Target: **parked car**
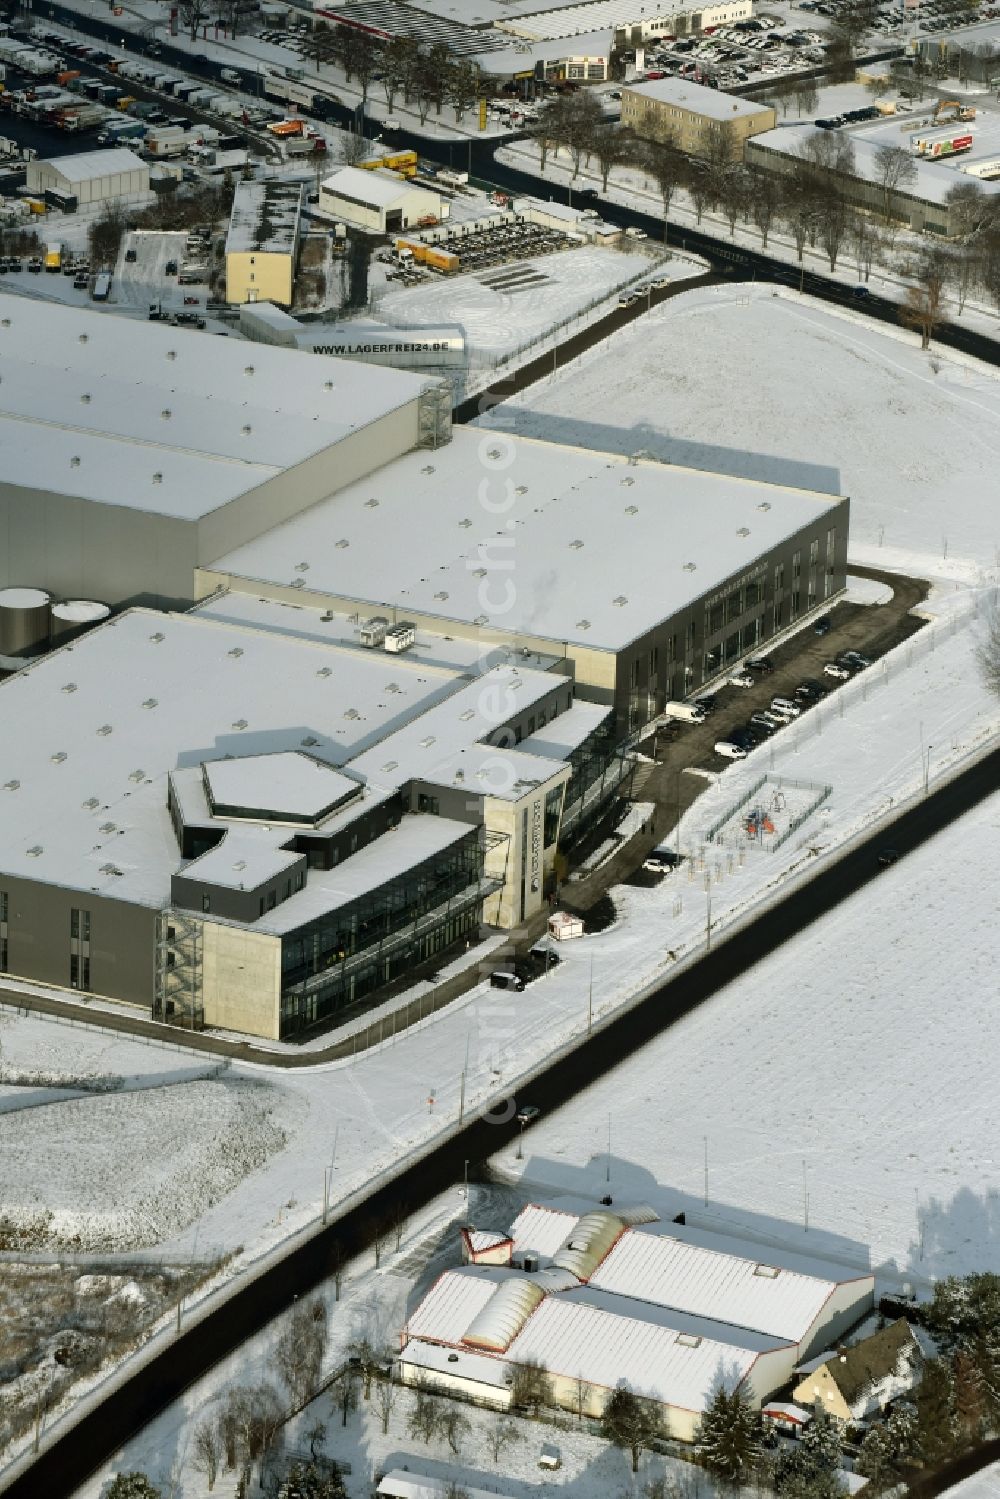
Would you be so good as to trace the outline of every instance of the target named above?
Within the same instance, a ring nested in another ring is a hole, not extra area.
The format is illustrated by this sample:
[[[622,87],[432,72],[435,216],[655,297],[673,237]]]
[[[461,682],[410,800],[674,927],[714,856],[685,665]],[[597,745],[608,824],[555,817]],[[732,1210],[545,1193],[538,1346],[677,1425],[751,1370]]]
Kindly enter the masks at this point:
[[[815,622],[814,627],[814,633],[818,636],[824,636],[829,633],[832,627],[832,618],[828,615],[822,617]]]
[[[618,306],[621,308],[627,308],[633,306],[641,299],[637,293],[628,291],[619,295],[618,300]]]
[[[643,869],[647,871],[666,874],[676,868],[681,861],[676,852],[665,846],[654,848],[643,862]]]
[[[861,670],[872,665],[872,660],[856,650],[849,650],[842,653],[837,659],[838,663],[841,662],[856,670]]]
[[[800,684],[795,688],[794,697],[797,701],[809,703],[816,702],[825,695],[826,689],[816,682],[809,680]]]
[[[836,662],[827,662],[823,668],[824,674],[838,680],[846,680],[850,678],[852,673],[847,667],[843,666]]]
[[[759,712],[752,714],[749,723],[750,728],[754,731],[759,731],[764,735],[768,737],[775,732],[780,725],[773,715],[769,715],[763,712]]]
[[[166,261],[165,270],[165,274],[170,275],[176,275],[178,272],[178,261],[171,259]]]
[[[512,968],[503,970],[495,970],[490,976],[490,983],[492,987],[519,992],[523,991],[525,986],[524,981]]]
[[[128,263],[135,263],[137,260],[137,252],[135,248],[130,248],[126,250],[125,257],[125,261]]]
[[[893,865],[898,861],[900,856],[899,851],[894,848],[884,848],[877,853],[876,862],[879,868],[884,868]]]
[[[769,658],[765,656],[756,656],[748,659],[745,664],[750,671],[759,673],[762,675],[767,675],[772,673],[774,669],[773,664]]]
[[[728,677],[728,685],[736,686],[745,689],[753,688],[756,685],[754,676],[749,672],[745,670],[739,670]]]
[[[776,696],[771,700],[770,710],[779,716],[786,715],[797,717],[801,715],[802,705],[782,696]]]
[[[746,758],[748,752],[745,748],[731,741],[717,741],[714,746],[715,753],[725,758],[734,760]]]
[[[540,1110],[537,1106],[529,1105],[525,1105],[517,1109],[516,1117],[517,1122],[523,1126],[527,1125],[540,1116]]]
[[[693,705],[702,711],[702,716],[708,716],[717,710],[718,704],[714,695],[707,695],[693,699]]]

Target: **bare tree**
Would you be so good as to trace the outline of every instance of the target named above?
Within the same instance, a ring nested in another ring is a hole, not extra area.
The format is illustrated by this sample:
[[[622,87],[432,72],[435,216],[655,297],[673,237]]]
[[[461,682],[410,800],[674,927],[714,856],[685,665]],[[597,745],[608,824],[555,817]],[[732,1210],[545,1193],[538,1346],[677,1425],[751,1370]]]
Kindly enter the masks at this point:
[[[856,212],[850,216],[847,228],[848,239],[854,252],[858,276],[866,282],[870,279],[873,261],[877,256],[880,245],[880,237],[874,224],[867,214]]]
[[[211,1417],[205,1416],[195,1427],[192,1440],[192,1465],[196,1470],[204,1475],[209,1492],[213,1490],[223,1453],[223,1444],[217,1424]]]
[[[346,1427],[349,1414],[357,1409],[358,1400],[356,1374],[352,1366],[349,1365],[339,1371],[332,1382],[333,1402],[334,1410],[340,1413],[342,1426]]]
[[[506,1449],[520,1439],[520,1434],[516,1426],[513,1422],[498,1415],[493,1423],[487,1430],[487,1445],[495,1465],[499,1465],[500,1460]]]
[[[995,592],[986,619],[984,632],[977,649],[977,655],[979,666],[988,689],[994,696],[1000,698],[1000,592]]]
[[[623,164],[629,157],[629,141],[619,130],[608,127],[596,133],[594,146],[602,181],[602,191],[606,193],[610,171],[616,166]]]
[[[878,145],[874,152],[875,181],[882,195],[882,212],[887,224],[893,219],[892,198],[894,193],[914,180],[916,176],[916,166],[908,151],[899,146]]]
[[[551,1381],[547,1372],[537,1360],[527,1360],[509,1366],[511,1382],[511,1402],[514,1407],[528,1410],[536,1417],[540,1408],[552,1403]]]
[[[305,1438],[309,1445],[311,1459],[315,1461],[317,1457],[317,1448],[323,1445],[326,1439],[327,1429],[325,1422],[317,1420],[305,1431]]]
[[[915,284],[907,288],[905,299],[900,309],[900,321],[918,331],[921,336],[921,350],[927,350],[936,327],[943,321],[943,294],[948,262],[945,256],[937,250],[926,254],[914,273],[916,278]]]
[[[363,1397],[366,1402],[370,1399],[373,1380],[380,1375],[384,1361],[382,1356],[368,1335],[363,1334],[352,1339],[348,1346],[348,1355],[362,1382]]]
[[[196,41],[199,26],[205,21],[208,13],[208,7],[204,0],[180,0],[179,7],[179,14],[182,24],[188,29],[191,42]]]
[[[237,1386],[229,1391],[219,1419],[219,1432],[226,1455],[227,1467],[238,1469],[245,1485],[249,1483],[253,1465],[263,1458],[272,1445],[280,1428],[283,1414],[280,1401],[274,1388],[267,1383],[257,1386]]]
[[[470,1499],[469,1491],[466,1487],[456,1480],[450,1480],[444,1494],[444,1499]]]
[[[848,206],[843,196],[837,190],[832,190],[824,197],[819,219],[819,236],[820,242],[828,258],[831,272],[835,271],[838,257],[848,230],[850,218]]]
[[[289,1316],[275,1348],[274,1363],[295,1407],[302,1407],[317,1390],[327,1343],[327,1321],[325,1305],[318,1299],[307,1303],[296,1304]]]
[[[448,96],[455,113],[456,123],[460,123],[467,112],[474,107],[480,97],[481,87],[479,71],[471,62],[463,59],[450,68],[448,78]]]
[[[438,1419],[438,1429],[440,1433],[446,1440],[449,1448],[453,1454],[458,1454],[462,1440],[472,1431],[471,1423],[465,1414],[453,1408],[448,1408],[441,1413]]]
[[[765,170],[750,168],[750,190],[751,211],[754,222],[761,235],[762,249],[766,250],[771,229],[778,212],[781,200],[780,185],[775,175]]]
[[[391,1378],[383,1377],[374,1385],[374,1404],[380,1418],[382,1434],[387,1435],[392,1413],[397,1403],[399,1392],[399,1387]]]
[[[578,1420],[583,1421],[588,1402],[593,1393],[593,1388],[584,1378],[581,1373],[575,1380],[576,1408]]]
[[[407,1423],[409,1434],[414,1437],[418,1437],[426,1443],[430,1443],[438,1433],[440,1417],[439,1409],[432,1396],[422,1389],[418,1389],[414,1406],[410,1413]]]
[[[672,133],[666,133],[655,141],[639,143],[638,163],[655,181],[660,193],[664,217],[664,244],[668,237],[670,205],[678,188],[683,182],[687,172],[687,162]]]

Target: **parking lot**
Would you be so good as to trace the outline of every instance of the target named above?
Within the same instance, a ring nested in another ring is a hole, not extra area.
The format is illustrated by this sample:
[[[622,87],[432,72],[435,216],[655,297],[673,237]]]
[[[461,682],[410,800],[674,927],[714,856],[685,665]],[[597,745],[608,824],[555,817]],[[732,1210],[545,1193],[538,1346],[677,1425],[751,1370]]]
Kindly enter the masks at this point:
[[[928,585],[917,579],[853,568],[854,572],[888,584],[893,590],[892,600],[875,606],[842,601],[830,610],[831,626],[828,634],[816,636],[812,622],[766,653],[773,669],[767,674],[755,673],[752,688],[723,685],[710,690],[716,699],[716,710],[701,723],[677,723],[659,727],[640,744],[642,752],[656,759],[637,797],[656,803],[656,815],[648,835],[629,851],[628,864],[616,876],[648,887],[671,875],[640,867],[651,849],[666,839],[682,813],[704,789],[704,778],[697,772],[722,773],[732,761],[714,752],[715,743],[728,740],[734,731],[748,727],[753,714],[767,711],[775,696],[798,702],[804,715],[815,710],[816,701],[796,699],[796,688],[813,680],[827,689],[821,700],[827,713],[832,710],[841,681],[824,675],[824,667],[846,651],[858,651],[873,662],[865,671],[877,671],[879,658],[922,628],[923,621],[910,613],[925,599]],[[762,732],[756,742],[764,745],[771,736]],[[790,732],[788,726],[775,730],[779,734]]]

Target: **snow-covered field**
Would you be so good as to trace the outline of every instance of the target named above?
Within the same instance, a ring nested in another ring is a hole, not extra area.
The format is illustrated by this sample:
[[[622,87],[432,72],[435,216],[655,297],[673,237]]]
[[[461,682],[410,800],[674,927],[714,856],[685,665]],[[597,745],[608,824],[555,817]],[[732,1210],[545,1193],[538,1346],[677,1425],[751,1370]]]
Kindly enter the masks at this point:
[[[474,360],[499,362],[599,303],[603,303],[627,283],[660,266],[648,254],[590,246],[581,246],[506,266],[498,266],[451,278],[434,280],[415,288],[386,290],[378,300],[377,316],[402,327],[456,322],[464,328],[470,355]],[[697,274],[700,267],[685,259],[666,262],[664,274],[674,268],[682,278]]]
[[[533,1129],[523,1169],[508,1151],[502,1165],[529,1180],[598,1196],[605,1188],[608,1115],[612,1113],[612,1191],[629,1200],[657,1197],[656,1178],[674,1188],[663,1206],[702,1213],[708,1157],[708,1212],[766,1234],[846,1255],[871,1251],[871,1262],[917,1282],[976,1269],[1000,1270],[1000,1124],[992,1108],[993,1060],[987,1045],[996,1001],[996,905],[983,891],[1000,839],[1000,793],[854,896],[820,924],[763,959],[759,966],[677,1024],[612,1075]],[[809,1233],[804,1230],[804,1190],[808,1191]]]
[[[701,288],[674,298],[614,337],[614,379],[609,379],[609,344],[604,342],[558,373],[490,411],[483,423],[519,434],[617,452],[647,451],[664,461],[851,495],[851,557],[858,561],[925,574],[971,578],[1000,566],[1000,511],[996,503],[995,472],[1000,449],[1000,378],[994,369],[957,355],[921,353],[909,338],[858,316],[830,311],[811,300],[761,286]]]
[[[289,1142],[289,1127],[303,1110],[266,1083],[224,1079],[183,1082],[141,1090],[76,1098],[4,1113],[1,1215],[9,1247],[85,1249],[145,1247],[158,1244],[191,1223]],[[124,1172],[120,1144],[135,1167]]]

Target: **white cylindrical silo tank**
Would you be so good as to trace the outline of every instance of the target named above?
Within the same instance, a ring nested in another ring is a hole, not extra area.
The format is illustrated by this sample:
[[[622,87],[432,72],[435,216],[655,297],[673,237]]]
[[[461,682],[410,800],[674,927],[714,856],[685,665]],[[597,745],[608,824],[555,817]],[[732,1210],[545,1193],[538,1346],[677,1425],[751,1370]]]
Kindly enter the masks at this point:
[[[0,590],[0,655],[9,656],[30,654],[44,647],[50,632],[51,596],[45,590],[29,587],[9,587]]]
[[[54,604],[51,608],[51,642],[53,646],[60,645],[109,618],[111,610],[106,604],[92,600],[73,599]]]

